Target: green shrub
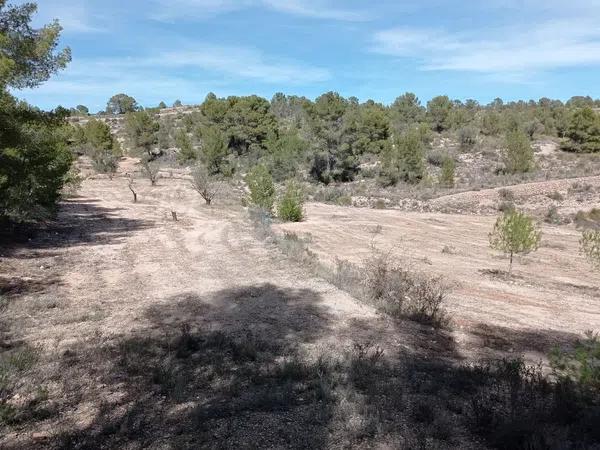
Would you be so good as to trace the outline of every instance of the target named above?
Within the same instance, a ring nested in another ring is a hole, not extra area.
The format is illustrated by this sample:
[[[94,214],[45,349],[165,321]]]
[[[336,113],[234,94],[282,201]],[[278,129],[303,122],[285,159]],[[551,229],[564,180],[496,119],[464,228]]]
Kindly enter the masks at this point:
[[[600,116],[592,109],[588,107],[584,107],[575,111],[569,118],[565,134],[569,141],[563,143],[563,150],[578,152],[600,152]]]
[[[279,204],[278,211],[278,217],[282,220],[290,222],[300,222],[303,218],[303,202],[304,202],[302,189],[296,182],[290,181],[287,185],[284,195]]]
[[[439,179],[439,184],[445,187],[452,188],[455,184],[455,162],[453,158],[448,156],[443,160],[442,168]]]
[[[385,184],[392,185],[400,181],[411,183],[416,183],[422,180],[425,175],[424,158],[424,147],[420,136],[417,130],[410,130],[397,138],[392,146],[389,146],[384,155],[382,163],[382,180]]]
[[[509,173],[524,173],[533,169],[534,165],[534,153],[529,139],[525,133],[518,129],[508,133],[506,141],[507,148],[504,154],[504,162],[506,169]]]
[[[250,190],[250,202],[255,205],[269,212],[272,212],[275,196],[275,188],[273,180],[267,168],[262,165],[256,165],[245,178]]]
[[[185,130],[181,129],[176,132],[175,139],[176,145],[179,149],[179,153],[177,154],[177,158],[179,162],[184,163],[196,160],[197,155],[193,147],[190,139]]]
[[[600,339],[598,333],[588,331],[584,340],[578,342],[572,351],[564,351],[557,348],[552,353],[550,359],[551,366],[555,374],[560,378],[565,378],[570,380],[585,388],[590,389],[600,394]]]

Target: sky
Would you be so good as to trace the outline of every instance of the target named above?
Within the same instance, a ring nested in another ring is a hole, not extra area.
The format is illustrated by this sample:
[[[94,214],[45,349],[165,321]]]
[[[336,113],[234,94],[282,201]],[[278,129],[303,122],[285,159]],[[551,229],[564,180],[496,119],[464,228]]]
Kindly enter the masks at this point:
[[[111,0],[38,0],[39,11],[34,20],[36,27],[57,18],[63,27],[60,46],[70,46],[73,57],[69,67],[35,90],[16,91],[16,95],[44,109],[82,104],[94,111],[103,110],[109,97],[122,92],[135,97],[142,106],[156,106],[161,100],[170,105],[177,99],[187,104],[201,103],[209,91],[221,96],[258,94],[270,99],[276,91],[313,98],[328,91],[389,104],[403,92],[413,92],[424,102],[439,94],[462,100],[471,98],[486,104],[498,96],[506,100],[553,98],[565,100],[574,95],[600,96],[600,0],[447,0]]]

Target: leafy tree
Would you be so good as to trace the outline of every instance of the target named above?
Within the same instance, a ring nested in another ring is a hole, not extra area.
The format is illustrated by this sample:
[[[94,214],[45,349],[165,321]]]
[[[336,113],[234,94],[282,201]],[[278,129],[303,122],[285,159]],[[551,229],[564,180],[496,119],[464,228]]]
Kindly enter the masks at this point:
[[[303,218],[303,208],[304,198],[302,190],[298,183],[292,180],[287,183],[286,189],[278,206],[278,217],[282,220],[290,222],[300,222]]]
[[[570,139],[562,145],[565,150],[580,152],[600,152],[600,116],[588,107],[576,110],[569,118],[565,132],[565,136]]]
[[[265,148],[265,142],[270,134],[277,131],[277,123],[275,118],[270,112],[270,103],[266,100],[260,97],[254,95],[246,97],[229,97],[227,100],[228,108],[223,121],[224,130],[229,139],[229,148],[241,156],[250,153],[260,154]]]
[[[270,112],[276,117],[281,125],[288,127],[300,128],[307,119],[306,106],[310,104],[310,101],[304,97],[293,96],[287,96],[282,93],[276,93],[271,100]]]
[[[414,129],[406,132],[395,139],[394,143],[388,150],[384,156],[382,163],[382,173],[385,184],[395,184],[399,181],[411,183],[417,183],[422,179],[425,173],[424,154],[424,148],[419,131]]]
[[[113,96],[109,100],[107,104],[106,111],[109,114],[115,114],[119,115],[121,114],[132,113],[140,109],[135,99],[125,94],[121,93]]]
[[[55,53],[61,29],[57,21],[38,29],[32,28],[30,24],[37,7],[32,3],[7,7],[5,0],[0,0],[0,221],[11,221],[19,222],[38,219],[47,216],[60,196],[61,189],[68,179],[72,156],[67,147],[64,120],[68,111],[59,108],[54,112],[46,113],[17,100],[9,93],[9,89],[33,88],[41,84],[70,61],[70,52],[68,48]]]
[[[171,131],[173,128],[173,120],[170,118],[163,118],[159,123],[159,127],[157,136],[158,144],[158,148],[161,150],[165,150],[171,147]]]
[[[125,128],[130,139],[132,146],[145,154],[149,159],[153,159],[155,156],[154,149],[158,142],[158,138],[159,124],[152,118],[148,112],[144,111],[137,112],[128,112],[125,119]]]
[[[182,104],[181,100],[177,99],[173,104],[173,107],[181,107],[182,105]]]
[[[297,172],[299,164],[306,150],[307,143],[298,136],[297,133],[288,132],[276,136],[272,134],[266,143],[267,151],[267,164],[275,180],[280,181],[293,177]]]
[[[89,114],[89,110],[86,106],[82,105],[78,105],[77,107],[71,109],[70,111],[71,115],[80,116],[88,116]]]
[[[350,133],[345,130],[345,136],[341,139],[344,141],[351,141],[347,144],[351,146],[353,155],[361,155],[367,153],[377,155],[384,152],[389,142],[390,132],[390,124],[385,110],[382,105],[372,102],[368,102],[359,108],[356,114],[352,115],[354,132]]]
[[[447,156],[443,159],[439,181],[440,185],[450,188],[454,187],[455,183],[455,168],[456,164],[455,163],[454,158],[450,157],[451,156]]]
[[[182,163],[193,161],[197,159],[197,155],[194,149],[191,141],[187,133],[183,129],[179,129],[175,135],[175,139],[176,145],[179,149],[179,152],[177,156],[178,160]]]
[[[113,141],[114,141],[110,128],[105,122],[95,119],[90,119],[83,127],[84,139],[86,144],[90,147],[92,153],[99,150],[108,152],[112,151],[114,145]]]
[[[600,269],[600,230],[588,229],[583,232],[580,241],[581,251],[584,255],[590,262],[594,268]]]
[[[481,132],[485,135],[492,136],[496,136],[500,134],[502,130],[502,120],[500,114],[494,111],[486,111],[483,115],[481,121]]]
[[[415,124],[424,120],[425,114],[425,110],[417,96],[413,93],[407,92],[395,100],[390,107],[390,114],[393,127],[398,131],[404,131]]]
[[[34,2],[16,6],[10,5],[6,7],[6,0],[1,0],[0,5],[0,86],[3,90],[9,87],[19,89],[36,87],[47,80],[51,75],[64,68],[71,61],[71,52],[68,47],[55,54],[62,28],[56,20],[50,24],[38,29],[31,28],[32,15],[37,11],[37,6]]]
[[[163,109],[168,107],[167,106],[164,101],[161,101],[158,106],[159,109]]]
[[[566,102],[566,106],[570,108],[593,108],[595,105],[594,100],[589,96],[573,96]]]
[[[451,113],[453,109],[453,102],[446,96],[438,96],[431,99],[427,104],[427,116],[432,126],[433,130],[439,133],[450,128],[452,124],[451,121]]]
[[[315,154],[311,171],[313,177],[322,182],[327,183],[331,180],[342,181],[351,181],[358,168],[358,161],[352,145],[353,137],[357,131],[357,103],[348,101],[335,92],[329,92],[318,97],[314,103],[306,103],[305,106],[315,147],[322,149],[322,153]]]
[[[211,175],[220,173],[227,174],[228,170],[226,163],[226,158],[228,154],[228,146],[222,133],[215,127],[206,127],[201,130],[201,141],[202,139],[200,158]]]
[[[263,165],[256,165],[246,177],[250,192],[250,202],[255,205],[269,212],[272,211],[275,198],[275,188],[272,177],[267,168]]]
[[[192,186],[201,196],[205,201],[207,205],[211,205],[212,201],[219,191],[219,182],[215,176],[210,174],[205,166],[198,164],[192,171]]]
[[[509,277],[512,271],[513,258],[514,254],[526,254],[536,250],[539,246],[541,239],[541,231],[539,227],[532,218],[521,212],[515,210],[511,210],[506,212],[498,218],[489,237],[490,246],[494,249],[499,250],[509,255]]]
[[[504,161],[506,169],[509,173],[523,173],[532,170],[534,166],[534,152],[528,137],[522,130],[515,130],[508,133],[506,140],[506,150],[504,154]]]

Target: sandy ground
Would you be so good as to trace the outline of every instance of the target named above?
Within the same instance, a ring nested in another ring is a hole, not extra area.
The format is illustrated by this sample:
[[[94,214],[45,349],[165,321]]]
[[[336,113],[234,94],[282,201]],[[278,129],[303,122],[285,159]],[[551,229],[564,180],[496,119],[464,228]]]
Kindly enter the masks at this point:
[[[419,270],[442,276],[455,288],[447,304],[458,333],[465,332],[460,338],[465,348],[485,346],[490,342],[505,350],[521,351],[526,349],[529,357],[538,358],[551,346],[567,339],[574,333],[600,329],[600,274],[594,272],[578,251],[579,232],[572,226],[543,226],[542,247],[535,253],[519,258],[515,262],[513,279],[507,281],[502,273],[508,269],[508,260],[489,248],[488,234],[492,228],[496,217],[490,217],[429,213],[412,213],[393,210],[374,210],[342,207],[320,204],[307,204],[306,219],[303,223],[278,225],[278,229],[308,236],[311,248],[323,260],[333,263],[335,258],[360,263],[371,254],[373,245],[383,251],[391,251],[411,262]],[[472,342],[476,337],[481,338],[480,342]],[[521,335],[518,339],[513,339],[515,334]]]
[[[111,365],[108,376],[100,368],[112,363],[109,356],[96,363],[85,358],[135,339],[175,335],[185,323],[193,330],[225,330],[234,336],[250,333],[310,351],[317,348],[342,349],[351,342],[378,342],[388,353],[430,351],[458,360],[485,356],[496,352],[524,354],[534,360],[541,358],[553,345],[571,342],[587,329],[600,329],[600,275],[592,273],[577,251],[578,233],[571,227],[545,227],[541,250],[516,262],[514,281],[506,281],[493,272],[506,269],[507,261],[487,248],[487,234],[494,218],[485,217],[346,208],[319,204],[308,204],[306,222],[276,226],[280,229],[311,234],[311,248],[326,262],[338,257],[360,263],[368,254],[372,241],[380,248],[408,252],[418,268],[442,275],[455,287],[448,305],[455,327],[442,338],[454,342],[450,347],[426,327],[409,322],[392,322],[350,296],[285,259],[277,249],[257,239],[235,194],[207,208],[185,179],[164,179],[151,188],[147,180],[137,180],[139,203],[133,203],[125,178],[86,180],[77,196],[63,202],[57,222],[28,242],[0,249],[0,287],[8,302],[0,311],[0,339],[4,351],[26,345],[41,352],[42,383],[59,405],[60,415],[36,425],[35,429],[23,428],[0,437],[0,448],[43,448],[57,431],[89,430],[105,408],[116,413],[124,408],[133,384]],[[266,419],[254,415],[246,421],[259,427]],[[179,214],[177,223],[170,218],[173,209]],[[451,253],[441,251],[447,245]]]

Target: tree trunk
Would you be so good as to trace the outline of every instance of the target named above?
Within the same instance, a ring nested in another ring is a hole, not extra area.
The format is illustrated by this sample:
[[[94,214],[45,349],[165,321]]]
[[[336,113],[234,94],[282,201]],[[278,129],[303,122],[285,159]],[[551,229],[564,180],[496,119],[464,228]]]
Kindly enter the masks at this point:
[[[177,214],[175,211],[171,211],[173,220],[176,221],[178,221]]]
[[[137,201],[137,193],[133,192],[134,202],[135,204]]]
[[[511,250],[510,255],[509,270],[508,272],[509,278],[512,274],[513,256],[513,252]]]

